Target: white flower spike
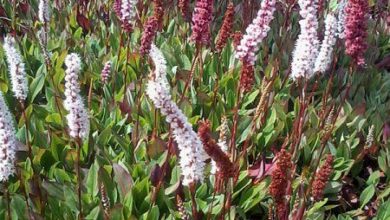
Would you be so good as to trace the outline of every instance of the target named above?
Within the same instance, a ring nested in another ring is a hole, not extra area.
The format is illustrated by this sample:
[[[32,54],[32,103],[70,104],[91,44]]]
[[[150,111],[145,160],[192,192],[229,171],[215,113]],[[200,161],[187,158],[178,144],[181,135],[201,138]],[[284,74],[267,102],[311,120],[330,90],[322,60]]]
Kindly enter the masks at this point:
[[[160,109],[161,113],[166,117],[166,121],[170,124],[174,138],[178,145],[180,152],[180,166],[182,171],[183,181],[183,185],[187,186],[192,183],[203,180],[203,172],[205,164],[206,153],[204,151],[202,143],[184,114],[172,100],[170,93],[170,88],[166,76],[166,61],[161,51],[153,44],[151,47],[150,55],[155,65],[155,71],[150,75],[146,92],[149,97],[152,101],[156,108]]]
[[[27,97],[28,91],[28,83],[25,70],[25,65],[19,52],[16,47],[16,42],[14,38],[10,36],[6,36],[4,40],[3,48],[4,48],[7,61],[9,67],[9,71],[12,85],[12,91],[14,92],[14,96],[21,102],[25,101]]]
[[[66,72],[65,81],[65,98],[64,105],[65,109],[70,113],[66,116],[69,128],[70,137],[74,138],[87,139],[89,132],[89,119],[88,114],[83,101],[80,95],[80,89],[78,81],[78,75],[81,69],[81,62],[80,58],[77,54],[73,53],[67,56],[65,60],[65,64],[67,68],[65,72]]]

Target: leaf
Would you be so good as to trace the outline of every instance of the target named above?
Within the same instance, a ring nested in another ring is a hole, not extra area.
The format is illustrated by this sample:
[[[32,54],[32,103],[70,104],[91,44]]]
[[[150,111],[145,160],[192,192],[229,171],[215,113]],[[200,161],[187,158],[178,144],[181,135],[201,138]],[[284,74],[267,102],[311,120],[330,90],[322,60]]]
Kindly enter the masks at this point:
[[[100,206],[96,206],[95,208],[91,210],[91,212],[84,218],[87,220],[95,220],[100,219],[103,217],[99,214],[101,213]]]
[[[27,219],[26,212],[26,204],[24,199],[21,195],[15,194],[17,195],[12,196],[11,204],[12,214],[12,219]]]
[[[117,183],[122,195],[126,195],[130,190],[134,183],[132,179],[132,178],[128,172],[122,165],[115,163],[113,164],[114,174],[114,179],[116,183]]]
[[[49,195],[60,200],[65,201],[65,197],[63,187],[59,184],[54,182],[50,182],[45,180],[42,182],[42,186],[46,191]]]
[[[156,206],[152,206],[154,207],[152,208],[147,216],[147,220],[153,220],[160,219],[159,207],[155,205]]]
[[[173,184],[165,189],[165,194],[168,195],[173,194],[178,189],[180,185],[180,181],[177,181],[177,182]]]
[[[373,185],[369,185],[368,187],[364,189],[360,196],[360,204],[361,204],[360,208],[363,208],[373,197],[375,193],[375,186]]]
[[[328,199],[325,199],[321,201],[315,203],[312,208],[310,208],[307,212],[307,218],[309,218],[313,217],[313,215],[317,212],[327,203]]]
[[[53,113],[49,115],[48,115],[45,119],[46,122],[51,123],[58,125],[61,125],[62,121],[61,117],[59,113]]]
[[[99,191],[98,186],[98,173],[99,167],[96,161],[95,161],[90,168],[87,176],[86,183],[87,191],[94,197],[96,197]]]
[[[38,94],[42,89],[44,85],[45,80],[45,76],[42,72],[44,67],[44,65],[42,65],[37,72],[37,75],[31,83],[29,87],[29,94],[30,92],[29,99],[29,103],[33,103],[34,100]]]

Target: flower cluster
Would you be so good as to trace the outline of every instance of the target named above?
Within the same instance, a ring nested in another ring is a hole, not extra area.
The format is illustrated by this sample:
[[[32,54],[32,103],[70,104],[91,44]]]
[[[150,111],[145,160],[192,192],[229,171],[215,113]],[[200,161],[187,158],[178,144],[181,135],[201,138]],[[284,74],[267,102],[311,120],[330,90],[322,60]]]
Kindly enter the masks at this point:
[[[106,84],[108,81],[110,75],[111,69],[111,62],[109,61],[107,61],[104,66],[101,73],[101,79],[104,84]]]
[[[369,129],[366,140],[365,145],[365,147],[371,147],[374,142],[374,138],[375,126],[373,125],[369,127]]]
[[[286,200],[286,196],[288,184],[290,177],[290,170],[292,166],[291,158],[291,154],[284,149],[283,149],[277,154],[278,161],[277,159],[276,165],[272,173],[271,178],[271,183],[269,189],[270,194],[273,198],[279,219],[285,219],[287,207]]]
[[[16,98],[21,102],[25,100],[27,98],[28,90],[28,83],[25,70],[25,65],[19,52],[16,47],[16,42],[14,38],[10,36],[6,36],[8,37],[5,37],[4,42],[3,48],[4,48],[7,61],[9,68],[10,78],[11,76],[12,89]]]
[[[115,0],[113,4],[113,8],[118,18],[121,19],[122,15],[121,14],[121,8],[122,0]]]
[[[49,4],[49,0],[41,0],[39,1],[38,12],[38,16],[39,20],[43,25],[43,27],[37,32],[37,36],[40,46],[42,50],[45,61],[48,66],[50,62],[50,57],[49,53],[47,49],[48,33],[48,23],[50,20]]]
[[[114,10],[118,17],[121,23],[123,29],[127,32],[131,32],[133,29],[133,22],[136,16],[136,8],[137,0],[115,0],[114,5]]]
[[[46,24],[50,19],[50,15],[48,1],[50,0],[41,0],[39,1],[38,10],[38,17],[40,22],[44,24]]]
[[[178,8],[179,8],[183,18],[188,19],[189,19],[189,7],[190,1],[188,0],[178,0]]]
[[[240,84],[239,84],[241,91],[249,91],[252,87],[253,84],[255,80],[254,75],[254,66],[250,63],[246,61],[243,61],[243,62],[240,75]]]
[[[9,177],[15,173],[14,160],[15,162],[15,147],[16,141],[15,132],[14,128],[12,124],[13,119],[5,102],[2,92],[0,92],[0,182],[7,181]]]
[[[224,16],[224,20],[223,21],[222,26],[219,32],[216,44],[216,50],[217,52],[221,52],[224,46],[226,45],[227,41],[231,34],[232,33],[234,17],[234,7],[233,3],[230,3],[228,6]]]
[[[217,173],[222,177],[220,178],[225,179],[233,176],[235,171],[233,163],[231,162],[229,158],[226,154],[211,136],[210,126],[210,122],[206,120],[207,121],[200,121],[199,123],[198,134],[203,144],[204,148],[206,152],[216,164],[218,168],[219,172]]]
[[[241,41],[243,37],[243,33],[242,35],[241,31],[235,31],[237,32],[233,33],[233,45],[235,50],[237,50],[237,48],[240,44],[240,40]]]
[[[144,28],[141,39],[141,45],[139,50],[141,55],[144,55],[149,53],[151,46],[152,43],[156,35],[158,27],[158,19],[154,16],[152,16],[148,18],[147,22],[144,26]]]
[[[358,65],[362,65],[365,64],[364,54],[368,46],[366,40],[368,34],[367,31],[367,20],[366,16],[369,9],[367,0],[348,0],[348,4],[345,10],[346,14],[345,27],[345,40],[346,54],[350,55],[355,63]]]
[[[158,30],[161,30],[161,26],[163,21],[164,11],[162,3],[163,3],[162,0],[153,0],[154,6],[153,13],[153,17],[154,17],[157,19],[158,25],[159,26]]]
[[[219,146],[224,153],[228,152],[227,136],[228,130],[228,122],[226,117],[224,115],[222,118],[220,127],[218,128],[219,132],[218,146]],[[219,170],[215,161],[213,159],[211,163],[211,168],[210,173],[212,174],[216,174],[217,170],[218,172]]]
[[[210,28],[210,24],[212,20],[213,4],[213,0],[197,0],[192,19],[192,31],[191,40],[199,44],[208,45],[209,45],[211,37]]]
[[[338,38],[343,39],[345,38],[344,27],[345,29],[345,18],[346,18],[345,14],[346,4],[346,0],[342,0],[339,4],[337,10],[337,28]]]
[[[105,187],[103,183],[104,182],[100,183],[99,192],[100,190],[101,200],[101,204],[102,204],[105,216],[105,217],[109,217],[110,215],[110,201],[108,195],[107,197],[107,192]]]
[[[324,73],[329,67],[332,61],[332,56],[333,48],[336,42],[337,28],[337,20],[335,16],[331,14],[326,15],[325,26],[325,35],[323,40],[321,46],[318,56],[316,59],[314,68],[314,72],[319,72]]]
[[[178,211],[180,218],[180,219],[184,220],[188,220],[190,219],[185,207],[181,198],[177,194],[176,199],[176,203]]]
[[[312,195],[314,200],[317,201],[321,200],[323,196],[323,192],[330,176],[332,172],[333,155],[329,154],[326,159],[326,160],[319,170],[317,171],[312,187]]]
[[[80,58],[77,54],[73,53],[67,56],[65,60],[65,64],[67,68],[65,78],[65,98],[64,105],[65,109],[70,113],[66,116],[68,123],[70,136],[74,138],[78,138],[83,139],[87,138],[89,133],[89,119],[87,111],[85,107],[82,99],[80,95],[80,89],[78,81],[78,75],[81,69],[81,62]]]
[[[146,92],[156,108],[160,109],[161,113],[166,116],[166,120],[171,126],[173,137],[177,144],[180,151],[179,155],[180,157],[180,163],[183,179],[183,185],[188,185],[197,181],[202,181],[203,179],[204,162],[206,157],[201,141],[197,135],[193,130],[191,125],[184,114],[172,100],[170,93],[170,88],[166,76],[166,61],[161,51],[152,43],[150,54],[155,66],[155,70],[150,75],[147,87]]]
[[[318,54],[319,42],[317,34],[318,23],[317,18],[317,0],[300,0],[298,1],[300,8],[300,14],[302,18],[299,22],[301,31],[298,37],[295,48],[293,54],[293,58],[291,71],[291,75],[292,79],[296,80],[301,77],[308,78],[312,77],[314,73],[314,68],[315,60]]]
[[[273,14],[275,10],[275,0],[265,0],[261,3],[261,7],[257,14],[256,18],[252,22],[246,29],[246,33],[241,40],[240,45],[237,47],[235,56],[236,58],[254,65],[256,58],[256,54],[259,49],[259,43],[266,37],[268,32],[270,29],[270,23],[273,18]]]

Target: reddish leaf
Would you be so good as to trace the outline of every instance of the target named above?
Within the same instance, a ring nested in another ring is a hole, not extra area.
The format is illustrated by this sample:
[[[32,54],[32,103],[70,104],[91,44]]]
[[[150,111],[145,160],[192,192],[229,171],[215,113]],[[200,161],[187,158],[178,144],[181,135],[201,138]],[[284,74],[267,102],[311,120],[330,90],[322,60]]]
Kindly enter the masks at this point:
[[[261,159],[259,160],[257,160],[252,166],[248,168],[248,176],[252,178],[255,181],[253,182],[258,182],[262,180],[263,178],[271,173],[273,165],[273,163],[268,163],[264,161],[266,160]]]
[[[78,23],[80,27],[82,27],[84,33],[88,33],[91,29],[91,25],[89,20],[83,15],[78,12],[77,15],[77,19],[76,17],[77,23]]]
[[[384,124],[383,131],[383,139],[384,143],[388,144],[386,143],[388,142],[390,135],[390,122],[388,122]]]
[[[20,8],[22,13],[24,14],[28,14],[27,13],[29,9],[29,5],[28,2],[20,2],[19,5]]]
[[[153,186],[156,187],[161,180],[162,176],[162,171],[161,167],[157,164],[156,165],[152,171],[150,175],[150,179]]]

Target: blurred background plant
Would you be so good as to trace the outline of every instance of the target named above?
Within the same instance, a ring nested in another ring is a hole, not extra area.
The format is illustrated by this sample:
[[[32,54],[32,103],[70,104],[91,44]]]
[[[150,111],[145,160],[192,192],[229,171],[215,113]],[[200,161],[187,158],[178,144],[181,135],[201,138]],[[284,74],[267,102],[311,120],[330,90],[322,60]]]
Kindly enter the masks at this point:
[[[15,173],[0,185],[0,219],[284,219],[390,219],[390,117],[390,19],[388,2],[383,0],[369,1],[278,1],[274,2],[254,0],[241,1],[129,0],[0,0],[0,21],[1,41],[4,48],[6,36],[14,36],[16,50],[20,52],[28,82],[28,93],[25,101],[14,98],[11,70],[4,50],[0,50],[0,89],[11,113],[16,134],[16,149]],[[149,77],[157,67],[148,54],[152,41],[166,58],[166,75],[172,98],[195,131],[199,131],[198,135],[215,163],[207,158],[203,181],[183,186],[179,152],[172,127],[146,94]],[[339,35],[350,12],[344,12],[343,5],[357,4],[361,11],[367,10],[367,16],[359,17],[365,25],[359,26],[359,43],[353,42],[353,33],[345,32],[345,36],[338,35],[327,70],[296,80],[291,79],[293,56],[305,47],[294,47],[318,33],[318,46],[330,36],[325,31],[326,15],[337,14]],[[90,121],[90,130],[84,141],[70,137],[65,104],[65,58],[72,53],[78,53],[81,59],[81,69],[77,81]],[[249,63],[234,57],[240,42],[256,42],[247,51],[254,51]],[[319,22],[317,31],[305,33],[305,26],[300,22]],[[307,16],[301,9],[313,3],[316,13]],[[356,43],[363,46],[348,50],[347,56],[344,44],[348,40],[347,48]],[[220,169],[229,162],[233,164],[232,170]],[[254,35],[244,35],[263,27]],[[247,29],[252,23],[259,25]]]

